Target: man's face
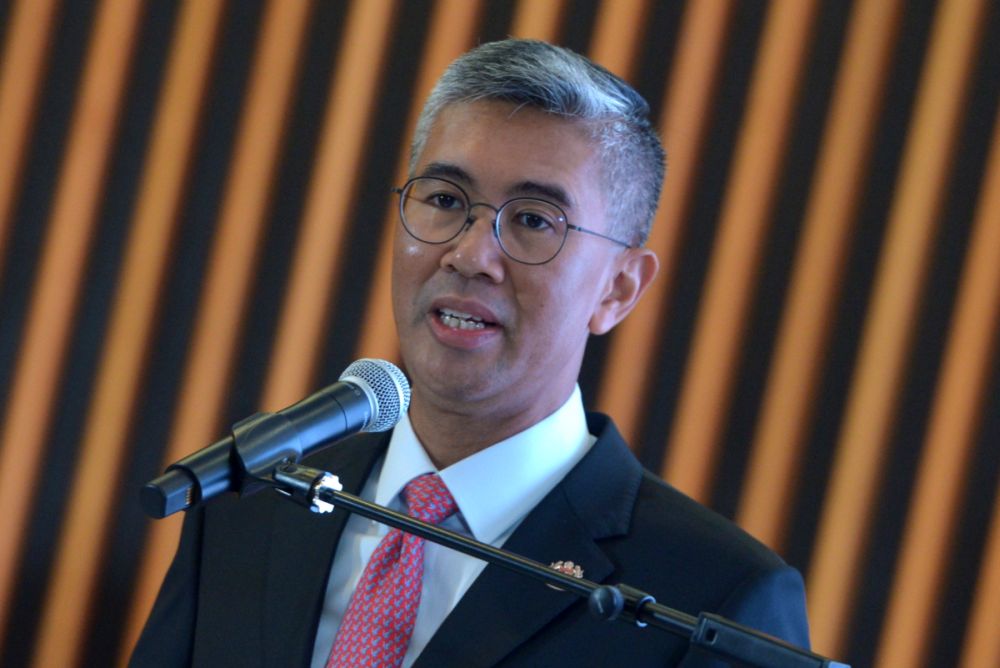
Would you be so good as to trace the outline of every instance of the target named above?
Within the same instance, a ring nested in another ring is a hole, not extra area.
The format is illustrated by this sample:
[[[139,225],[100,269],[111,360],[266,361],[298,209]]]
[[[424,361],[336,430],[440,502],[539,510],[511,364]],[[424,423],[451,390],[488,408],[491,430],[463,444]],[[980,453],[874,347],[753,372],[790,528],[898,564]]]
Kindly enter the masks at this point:
[[[602,308],[613,286],[622,247],[590,235],[570,232],[562,251],[549,263],[532,267],[506,257],[492,231],[493,210],[477,206],[473,211],[476,221],[453,241],[435,246],[416,240],[397,224],[393,252],[393,305],[403,359],[413,382],[414,408],[428,404],[456,413],[514,420],[529,425],[553,412],[568,396],[576,382],[588,334],[610,328]],[[459,184],[474,202],[498,207],[513,197],[527,196],[549,200],[565,210],[569,223],[607,234],[609,228],[598,161],[585,127],[532,109],[492,101],[456,104],[445,108],[436,119],[415,169],[416,176],[439,176]]]

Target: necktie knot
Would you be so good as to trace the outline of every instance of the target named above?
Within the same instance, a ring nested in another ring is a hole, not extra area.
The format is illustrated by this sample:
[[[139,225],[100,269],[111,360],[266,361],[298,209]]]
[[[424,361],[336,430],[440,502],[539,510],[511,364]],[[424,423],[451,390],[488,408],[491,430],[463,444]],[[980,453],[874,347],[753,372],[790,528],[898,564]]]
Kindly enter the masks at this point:
[[[405,487],[402,494],[408,508],[410,515],[419,520],[433,524],[438,524],[457,511],[457,506],[451,494],[438,474],[429,473],[419,476],[408,483]]]

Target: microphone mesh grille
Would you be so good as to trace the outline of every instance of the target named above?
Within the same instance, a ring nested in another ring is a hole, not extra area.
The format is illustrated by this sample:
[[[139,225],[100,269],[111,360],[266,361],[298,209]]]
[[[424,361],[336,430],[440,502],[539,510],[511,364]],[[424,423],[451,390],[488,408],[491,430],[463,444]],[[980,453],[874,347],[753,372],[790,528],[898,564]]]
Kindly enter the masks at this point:
[[[366,385],[375,401],[374,413],[369,423],[363,431],[370,432],[381,432],[392,428],[407,410],[410,400],[410,386],[403,372],[395,365],[387,361],[377,359],[363,358],[354,362],[346,368],[340,377],[341,381],[355,382]]]

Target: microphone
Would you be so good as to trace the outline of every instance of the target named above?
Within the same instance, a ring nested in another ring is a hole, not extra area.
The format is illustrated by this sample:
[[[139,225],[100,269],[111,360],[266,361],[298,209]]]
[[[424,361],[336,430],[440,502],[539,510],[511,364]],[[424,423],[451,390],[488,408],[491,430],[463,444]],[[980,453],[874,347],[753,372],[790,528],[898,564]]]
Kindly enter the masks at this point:
[[[147,515],[159,519],[206,501],[228,491],[249,493],[264,485],[258,481],[269,474],[280,464],[294,462],[346,436],[361,432],[381,432],[392,428],[407,410],[410,399],[409,383],[401,370],[390,362],[374,359],[360,359],[348,366],[337,382],[276,413],[257,413],[233,425],[232,434],[172,464],[164,474],[146,484],[140,492],[140,504]]]

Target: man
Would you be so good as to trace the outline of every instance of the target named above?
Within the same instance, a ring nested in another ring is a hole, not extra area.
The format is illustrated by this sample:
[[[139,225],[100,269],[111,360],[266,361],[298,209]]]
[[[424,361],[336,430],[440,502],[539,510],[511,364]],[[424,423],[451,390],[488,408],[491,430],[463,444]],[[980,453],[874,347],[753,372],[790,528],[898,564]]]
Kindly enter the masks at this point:
[[[392,300],[403,360],[412,384],[412,404],[390,436],[360,435],[318,453],[309,464],[336,473],[347,491],[418,516],[425,481],[433,487],[441,525],[544,563],[572,561],[587,579],[640,587],[668,606],[693,614],[709,610],[805,646],[808,641],[800,576],[751,537],[642,470],[607,416],[584,413],[577,380],[588,336],[608,332],[630,312],[658,271],[656,255],[643,247],[663,179],[663,154],[641,97],[618,78],[576,54],[541,42],[509,40],[482,45],[453,63],[431,94],[415,133],[410,180],[398,190],[401,218],[394,239]],[[241,500],[227,499],[187,513],[182,544],[133,658],[133,665],[353,665],[370,650],[389,654],[371,665],[435,666],[676,665],[687,667],[723,665],[687,651],[686,641],[660,631],[595,620],[578,598],[432,544],[393,536],[385,527],[338,510],[333,519],[314,516],[270,494]],[[404,572],[399,563],[408,558],[423,572],[413,585]]]

